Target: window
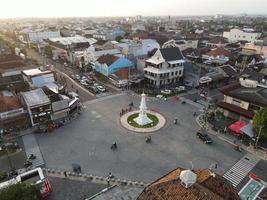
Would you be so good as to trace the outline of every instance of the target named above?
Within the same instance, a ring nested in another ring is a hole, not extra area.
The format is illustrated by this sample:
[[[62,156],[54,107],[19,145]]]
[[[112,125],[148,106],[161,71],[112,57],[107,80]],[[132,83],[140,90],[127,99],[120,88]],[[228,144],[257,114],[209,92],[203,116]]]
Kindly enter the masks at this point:
[[[171,74],[173,77],[174,73],[174,72],[172,72]]]
[[[236,99],[233,99],[232,102],[232,104],[240,107],[241,105],[241,101]]]
[[[176,76],[178,73],[178,71],[176,71],[175,74]]]
[[[179,69],[179,75],[183,74],[182,73],[181,69],[180,71]]]

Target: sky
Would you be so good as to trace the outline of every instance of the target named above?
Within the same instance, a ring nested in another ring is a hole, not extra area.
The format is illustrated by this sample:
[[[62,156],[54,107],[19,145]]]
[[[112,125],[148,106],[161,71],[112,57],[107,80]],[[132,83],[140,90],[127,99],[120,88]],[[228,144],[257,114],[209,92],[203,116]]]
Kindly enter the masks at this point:
[[[267,0],[1,0],[1,4],[0,18],[27,17],[89,17],[112,16],[134,16],[138,15],[149,16],[158,16],[162,15],[166,16],[171,15],[204,15],[227,14],[241,14],[245,13],[250,14],[267,14]]]

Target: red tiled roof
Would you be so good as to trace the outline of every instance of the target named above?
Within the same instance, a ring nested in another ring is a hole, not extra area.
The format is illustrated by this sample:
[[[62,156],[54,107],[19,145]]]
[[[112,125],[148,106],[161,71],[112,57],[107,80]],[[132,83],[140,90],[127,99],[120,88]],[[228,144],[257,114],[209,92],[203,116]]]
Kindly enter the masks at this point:
[[[217,48],[212,50],[209,52],[205,54],[208,56],[214,56],[212,57],[222,56],[222,55],[226,57],[229,57],[231,54],[231,52],[223,48]]]
[[[230,84],[229,84],[219,88],[217,89],[224,94],[228,94],[228,92],[238,88],[241,87],[240,83],[238,82]]]
[[[190,188],[186,188],[182,185],[179,177],[182,170],[182,168],[177,168],[154,182],[146,187],[136,200],[198,200],[202,199],[209,200],[221,200],[225,199],[238,200],[240,199],[237,193],[229,182],[221,176],[217,175],[214,176],[212,172],[208,169],[204,169],[194,170],[193,171],[197,176],[197,181]]]
[[[252,119],[254,115],[254,112],[249,110],[245,110],[245,109],[239,107],[232,104],[227,103],[222,101],[218,101],[220,102],[217,102],[217,106],[218,106],[225,109],[238,114],[248,118]]]
[[[106,64],[109,65],[116,61],[116,60],[120,58],[118,57],[113,55],[107,54],[105,55],[103,55],[98,58],[97,61],[102,64]]]

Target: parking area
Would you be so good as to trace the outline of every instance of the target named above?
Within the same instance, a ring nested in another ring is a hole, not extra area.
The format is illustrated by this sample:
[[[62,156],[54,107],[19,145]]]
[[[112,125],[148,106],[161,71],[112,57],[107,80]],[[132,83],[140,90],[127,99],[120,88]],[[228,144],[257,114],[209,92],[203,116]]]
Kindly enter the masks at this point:
[[[123,94],[112,97],[86,102],[84,111],[82,115],[71,123],[54,131],[50,134],[45,134],[36,136],[41,150],[46,163],[46,167],[67,170],[71,170],[71,163],[77,163],[81,165],[82,171],[97,175],[105,175],[111,172],[117,177],[123,179],[150,182],[174,168],[179,167],[189,168],[193,165],[194,168],[207,168],[217,163],[216,173],[222,174],[232,166],[243,154],[234,150],[231,145],[212,136],[213,144],[209,145],[198,139],[196,135],[198,128],[193,115],[194,112],[199,112],[199,109],[188,104],[183,104],[179,101],[156,99],[148,99],[148,108],[159,112],[165,116],[167,122],[164,128],[157,132],[151,134],[152,140],[149,144],[145,142],[146,135],[138,134],[125,129],[120,125],[119,116],[121,109],[127,107],[131,101],[137,110],[140,102],[140,97]],[[115,151],[111,151],[110,146],[115,140],[119,148]],[[172,124],[175,118],[179,119],[177,125]]]

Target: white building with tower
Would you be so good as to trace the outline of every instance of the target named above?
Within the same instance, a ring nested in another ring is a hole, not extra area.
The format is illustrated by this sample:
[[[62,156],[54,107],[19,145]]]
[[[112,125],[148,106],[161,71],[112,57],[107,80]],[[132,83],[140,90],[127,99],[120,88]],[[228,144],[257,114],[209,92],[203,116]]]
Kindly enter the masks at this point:
[[[184,67],[185,60],[179,48],[177,47],[173,47],[171,48],[167,48],[159,49],[155,52],[153,56],[147,60],[146,59],[146,64],[144,69],[144,73],[145,79],[148,83],[154,86],[159,87],[178,83],[183,75]]]

